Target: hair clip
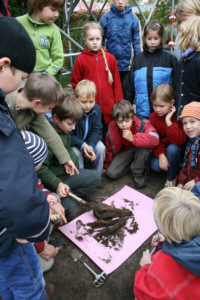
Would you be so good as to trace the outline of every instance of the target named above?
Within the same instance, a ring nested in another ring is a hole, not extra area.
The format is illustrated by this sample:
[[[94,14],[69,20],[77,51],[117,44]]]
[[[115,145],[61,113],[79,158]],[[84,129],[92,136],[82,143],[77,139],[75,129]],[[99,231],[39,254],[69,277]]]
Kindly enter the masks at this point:
[[[162,26],[158,23],[155,23],[155,25],[159,26],[160,27]]]
[[[109,70],[110,69],[106,66],[105,70],[108,72]]]

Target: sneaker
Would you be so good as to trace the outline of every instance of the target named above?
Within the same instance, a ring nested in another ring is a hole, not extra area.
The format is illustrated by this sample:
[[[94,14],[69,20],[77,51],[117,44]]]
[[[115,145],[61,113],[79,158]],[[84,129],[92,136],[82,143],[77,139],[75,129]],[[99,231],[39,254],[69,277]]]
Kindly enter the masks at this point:
[[[147,184],[146,177],[145,177],[142,175],[138,175],[134,176],[134,183],[136,188],[141,189],[139,188],[144,188],[146,185]]]
[[[168,178],[165,182],[164,188],[165,187],[175,187],[176,185],[176,178],[173,180],[168,180]]]

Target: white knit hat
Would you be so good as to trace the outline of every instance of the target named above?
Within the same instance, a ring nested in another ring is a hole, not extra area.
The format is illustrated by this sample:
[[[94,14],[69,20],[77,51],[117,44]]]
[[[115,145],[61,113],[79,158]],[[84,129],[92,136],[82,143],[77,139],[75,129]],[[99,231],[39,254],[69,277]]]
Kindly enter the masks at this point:
[[[42,138],[35,134],[29,131],[21,131],[21,134],[24,140],[25,144],[26,147],[31,156],[33,157],[34,163],[35,168],[39,167],[45,160],[48,154],[48,148],[46,143]]]

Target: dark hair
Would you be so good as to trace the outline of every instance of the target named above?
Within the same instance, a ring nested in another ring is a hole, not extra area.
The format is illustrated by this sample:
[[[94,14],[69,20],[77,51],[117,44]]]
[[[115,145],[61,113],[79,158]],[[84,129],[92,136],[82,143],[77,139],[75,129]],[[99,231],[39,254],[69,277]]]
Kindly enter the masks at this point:
[[[133,106],[129,101],[125,100],[119,100],[114,106],[112,110],[112,115],[114,120],[117,121],[120,117],[124,119],[125,118],[133,118],[134,116],[134,110]]]
[[[59,120],[62,121],[68,119],[68,118],[73,120],[75,122],[80,122],[83,118],[84,113],[81,105],[74,95],[66,95],[62,104],[63,105],[56,105],[52,110],[52,116],[56,115]]]
[[[64,5],[65,1],[66,0],[28,0],[28,10],[29,14],[31,14],[36,11],[41,11],[44,7],[48,6],[52,6],[59,9],[62,9]]]
[[[151,95],[151,100],[152,102],[157,99],[159,98],[161,100],[167,103],[169,103],[173,100],[175,99],[174,92],[174,91],[171,85],[167,83],[166,83],[158,85],[152,92]]]
[[[163,38],[164,34],[164,29],[162,25],[159,21],[155,20],[152,20],[148,22],[144,28],[144,32],[143,37],[145,38],[147,34],[151,31],[156,31],[158,35],[162,38]]]

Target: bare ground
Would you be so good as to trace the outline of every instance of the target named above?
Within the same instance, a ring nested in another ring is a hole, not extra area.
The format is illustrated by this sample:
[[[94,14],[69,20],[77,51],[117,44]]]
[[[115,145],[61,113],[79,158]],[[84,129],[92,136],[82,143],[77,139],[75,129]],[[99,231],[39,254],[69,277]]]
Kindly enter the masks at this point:
[[[67,244],[67,248],[60,251],[55,259],[55,263],[51,270],[43,275],[47,283],[53,283],[55,286],[55,293],[51,300],[133,300],[134,298],[133,292],[134,276],[135,272],[139,269],[139,261],[143,252],[146,248],[150,248],[151,237],[133,254],[117,269],[113,273],[109,274],[105,282],[102,286],[97,288],[93,286],[93,276],[79,261],[75,262],[69,257],[67,253],[77,247],[57,229],[52,233],[52,237],[59,237],[63,243]],[[95,201],[113,195],[126,185],[134,188],[133,179],[131,173],[118,180],[111,180],[105,174],[104,176],[106,183],[104,189],[95,189],[92,197]],[[162,174],[158,174],[151,172],[147,186],[139,191],[151,198],[154,198],[157,193],[163,188],[165,179]],[[99,268],[83,253],[82,258],[98,273],[100,273]],[[82,206],[81,213],[84,213],[88,209]]]

